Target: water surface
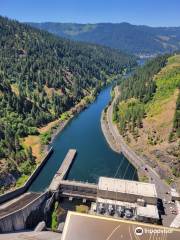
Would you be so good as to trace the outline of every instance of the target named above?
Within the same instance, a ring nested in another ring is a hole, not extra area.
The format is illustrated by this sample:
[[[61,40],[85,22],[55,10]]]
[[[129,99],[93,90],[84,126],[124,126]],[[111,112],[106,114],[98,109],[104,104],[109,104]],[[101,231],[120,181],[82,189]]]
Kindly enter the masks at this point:
[[[76,180],[92,182],[97,182],[99,177],[100,176],[104,176],[121,178],[126,179],[137,179],[137,173],[135,169],[129,162],[122,154],[118,154],[111,150],[105,139],[101,129],[100,120],[102,111],[110,100],[111,85],[103,90],[101,92],[97,98],[97,100],[93,103],[70,122],[62,132],[57,135],[52,144],[54,152],[44,167],[39,175],[32,184],[30,188],[31,191],[42,191],[48,187],[54,175],[60,166],[66,154],[70,148],[75,148],[77,151],[77,155],[74,161],[67,178]]]

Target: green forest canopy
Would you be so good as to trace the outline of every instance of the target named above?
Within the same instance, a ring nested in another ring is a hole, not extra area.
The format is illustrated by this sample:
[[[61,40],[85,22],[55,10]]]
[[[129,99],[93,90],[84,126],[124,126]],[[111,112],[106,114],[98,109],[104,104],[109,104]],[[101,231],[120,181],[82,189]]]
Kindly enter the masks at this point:
[[[93,92],[97,92],[100,87],[106,84],[108,77],[121,73],[124,68],[128,68],[135,64],[135,59],[123,53],[108,48],[95,45],[74,42],[56,37],[46,32],[35,29],[27,25],[18,23],[17,21],[13,21],[6,18],[0,17],[0,164],[3,160],[3,171],[12,173],[17,172],[32,171],[31,165],[34,161],[31,148],[25,151],[20,143],[20,138],[32,134],[37,134],[37,128],[55,119],[59,118],[61,113],[68,110],[78,102],[85,96]]]
[[[43,23],[28,23],[37,28],[43,29],[55,34],[61,36],[71,39],[93,43],[99,44],[117,49],[121,49],[130,53],[139,55],[150,54],[160,54],[174,51],[180,49],[180,44],[179,46],[180,38],[180,27],[153,27],[133,25],[128,23],[108,23],[86,24],[64,23],[45,22]]]
[[[166,65],[169,55],[162,55],[164,56],[159,56],[149,61],[142,67],[140,67],[129,77],[120,82],[121,95],[119,100],[115,106],[114,111],[114,121],[118,122],[119,128],[122,134],[126,134],[125,133],[128,126],[129,130],[135,134],[135,127],[142,127],[142,120],[145,115],[145,106],[152,98],[157,89],[156,83],[154,80],[154,76]]]

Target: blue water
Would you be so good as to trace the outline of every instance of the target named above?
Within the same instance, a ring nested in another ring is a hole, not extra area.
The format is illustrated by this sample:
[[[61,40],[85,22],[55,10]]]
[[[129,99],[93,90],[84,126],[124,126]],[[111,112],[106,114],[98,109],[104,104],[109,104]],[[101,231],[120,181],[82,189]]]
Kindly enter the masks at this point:
[[[103,90],[101,92],[94,103],[91,104],[88,108],[83,111],[76,117],[72,120],[62,132],[57,135],[52,144],[54,152],[44,167],[39,175],[32,184],[30,188],[31,191],[42,191],[48,187],[54,175],[60,166],[65,156],[70,148],[75,148],[77,151],[77,155],[74,161],[67,178],[70,179],[92,182],[97,182],[99,176],[117,177],[127,179],[137,179],[137,174],[136,170],[122,154],[118,154],[111,150],[106,141],[102,132],[100,124],[101,113],[110,100],[111,85]]]

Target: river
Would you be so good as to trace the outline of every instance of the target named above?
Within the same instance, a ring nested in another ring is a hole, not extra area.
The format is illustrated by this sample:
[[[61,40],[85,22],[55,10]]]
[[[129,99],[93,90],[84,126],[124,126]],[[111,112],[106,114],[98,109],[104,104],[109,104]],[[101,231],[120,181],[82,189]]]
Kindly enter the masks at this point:
[[[113,151],[109,146],[106,141],[101,129],[100,120],[102,111],[110,100],[111,96],[110,97],[111,85],[101,91],[95,102],[89,105],[89,107],[83,111],[77,116],[71,120],[71,121],[65,128],[65,129],[56,136],[52,144],[54,152],[38,176],[32,184],[29,191],[43,191],[48,187],[54,175],[57,171],[66,154],[70,148],[75,148],[77,151],[77,155],[74,161],[67,178],[72,180],[76,180],[92,182],[97,182],[99,176],[115,177],[133,180],[137,180],[137,171],[124,156]]]

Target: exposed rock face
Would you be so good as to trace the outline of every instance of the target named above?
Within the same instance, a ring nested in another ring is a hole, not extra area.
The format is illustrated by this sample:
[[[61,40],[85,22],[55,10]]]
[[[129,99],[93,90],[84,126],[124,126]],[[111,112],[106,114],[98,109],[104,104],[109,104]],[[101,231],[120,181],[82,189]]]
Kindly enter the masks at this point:
[[[165,152],[158,149],[156,149],[151,152],[151,153],[155,155],[156,159],[157,158],[162,162],[166,163],[170,163],[171,161],[172,160],[170,156],[167,156],[169,155]]]
[[[10,173],[2,173],[0,177],[0,187],[3,187],[1,186],[6,187],[7,187],[11,185],[16,183],[16,176],[14,174]]]

